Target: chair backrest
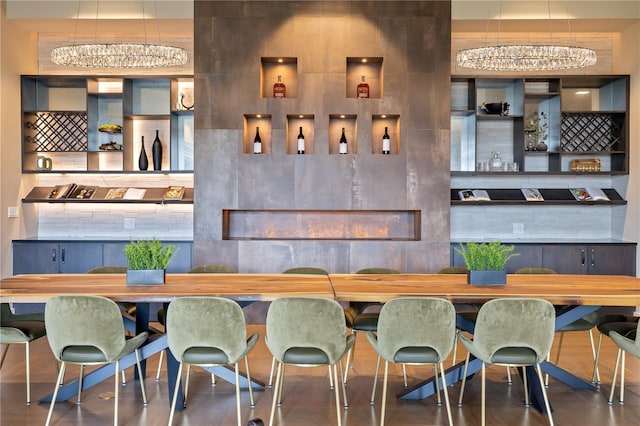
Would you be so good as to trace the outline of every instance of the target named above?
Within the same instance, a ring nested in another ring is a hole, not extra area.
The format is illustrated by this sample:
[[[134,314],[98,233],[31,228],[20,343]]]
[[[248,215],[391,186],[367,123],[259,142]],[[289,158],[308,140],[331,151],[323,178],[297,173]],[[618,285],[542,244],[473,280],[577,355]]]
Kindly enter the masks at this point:
[[[346,348],[346,324],[343,310],[339,303],[331,299],[296,297],[285,297],[274,300],[269,307],[266,319],[266,343],[271,353],[278,361],[282,361],[286,352],[291,348],[316,348],[321,350],[326,354],[330,364],[337,362],[343,355]]]
[[[208,264],[206,265],[202,265],[191,268],[188,272],[191,273],[236,273],[232,268],[225,265],[218,265]]]
[[[99,267],[95,267],[86,272],[89,273],[104,274],[117,273],[126,273],[128,268],[125,266],[101,266]]]
[[[453,348],[455,338],[456,322],[456,313],[453,304],[445,299],[425,297],[399,297],[386,302],[380,312],[377,328],[378,349],[383,357],[388,360],[393,360],[398,350],[409,347],[430,347],[439,354],[439,360],[444,360],[449,354]]]
[[[462,266],[448,266],[450,267],[445,267],[440,269],[437,273],[440,274],[466,274],[468,273],[468,269],[466,267]]]
[[[180,297],[171,302],[167,313],[166,326],[169,347],[176,359],[181,360],[185,351],[193,347],[200,347],[217,348],[226,354],[229,363],[236,362],[241,356],[246,348],[246,325],[242,308],[235,301],[225,298],[205,296],[198,296],[194,297]]]
[[[313,267],[293,267],[295,268],[290,268],[284,271],[283,270],[283,274],[300,274],[321,275],[328,275],[327,271],[321,268]]]
[[[515,271],[516,274],[556,274],[558,273],[554,270],[549,268],[537,267],[529,267],[525,268],[521,268]]]
[[[392,268],[375,267],[371,267],[373,268],[367,268],[361,269],[356,272],[358,274],[398,274],[401,272],[397,270]]]
[[[482,305],[477,316],[474,332],[473,339],[482,352],[481,359],[490,360],[497,350],[508,347],[527,347],[535,352],[538,363],[544,360],[550,349],[553,341],[555,330],[555,310],[553,305],[544,299],[530,298],[502,298],[489,301]]]
[[[104,355],[106,360],[114,360],[120,353],[125,345],[125,332],[121,313],[116,303],[109,299],[99,296],[75,295],[64,295],[51,297],[45,305],[45,325],[50,346],[55,357],[59,360],[64,349],[70,346],[92,346],[98,348]]]

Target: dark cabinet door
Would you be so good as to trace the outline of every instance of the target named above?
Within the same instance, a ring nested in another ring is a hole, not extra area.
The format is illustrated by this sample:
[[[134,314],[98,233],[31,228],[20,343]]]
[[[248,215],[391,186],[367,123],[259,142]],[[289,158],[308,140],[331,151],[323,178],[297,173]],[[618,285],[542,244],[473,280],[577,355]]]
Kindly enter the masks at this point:
[[[102,266],[103,260],[103,256],[102,243],[98,242],[67,242],[59,244],[59,273],[84,273],[93,268],[98,266]]]
[[[600,245],[588,245],[587,260],[589,274],[610,275],[626,275],[635,276],[636,266],[635,262],[636,256],[636,249],[635,245],[629,244],[604,244]]]
[[[21,274],[58,273],[59,248],[57,243],[30,241],[13,241],[12,247],[13,249],[13,274]]]
[[[549,244],[543,246],[543,267],[552,269],[561,274],[588,274],[587,245],[559,244]]]

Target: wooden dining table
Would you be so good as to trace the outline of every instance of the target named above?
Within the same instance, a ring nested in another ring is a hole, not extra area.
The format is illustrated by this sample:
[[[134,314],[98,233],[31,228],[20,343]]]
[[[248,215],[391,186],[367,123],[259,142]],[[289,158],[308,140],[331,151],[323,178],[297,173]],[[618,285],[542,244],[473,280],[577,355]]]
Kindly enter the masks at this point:
[[[293,296],[335,298],[328,276],[318,275],[276,274],[247,274],[199,273],[197,274],[166,274],[166,282],[162,285],[126,285],[126,274],[48,274],[18,275],[0,280],[0,302],[25,303],[45,303],[50,298],[57,295],[94,295],[106,297],[117,302],[136,302],[135,333],[149,330],[149,307],[151,302],[163,302],[166,311],[170,302],[180,296],[216,296],[230,298],[242,304],[258,301],[270,301],[280,297]],[[140,354],[143,361],[168,347],[166,334],[162,333],[151,338],[141,347]],[[85,376],[83,382],[83,389],[89,388],[114,375],[113,367],[107,365],[93,371]],[[167,370],[170,398],[176,385],[181,386],[176,380],[179,362],[167,351]],[[76,395],[78,384],[76,379],[58,390],[57,401],[64,401]],[[205,368],[223,380],[235,383],[235,374],[229,369],[222,366]],[[259,389],[264,388],[264,384],[253,377],[250,384],[244,375],[240,375],[241,386],[252,386]],[[120,361],[120,368],[125,369],[135,365],[135,355],[131,354]],[[177,409],[182,410],[182,392],[180,388]],[[39,400],[45,402],[52,400],[52,393]]]
[[[443,297],[454,303],[467,304],[480,304],[492,299],[508,297],[530,297],[546,299],[553,304],[563,306],[558,312],[554,328],[558,330],[582,317],[603,307],[627,307],[640,306],[640,278],[628,276],[545,274],[508,274],[506,285],[468,285],[465,274],[399,274],[377,275],[351,274],[331,274],[330,278],[336,300],[346,302],[385,302],[397,297],[408,296],[422,296]],[[546,360],[541,366],[545,372],[575,389],[596,389],[595,385]],[[437,390],[432,378],[401,392],[397,396],[402,399],[423,399],[433,394]],[[446,375],[447,383],[452,384],[462,379],[463,364],[461,363],[447,370]],[[473,333],[474,323],[459,315],[457,323],[458,328]],[[481,369],[481,361],[474,360],[469,364],[468,375],[474,374]]]

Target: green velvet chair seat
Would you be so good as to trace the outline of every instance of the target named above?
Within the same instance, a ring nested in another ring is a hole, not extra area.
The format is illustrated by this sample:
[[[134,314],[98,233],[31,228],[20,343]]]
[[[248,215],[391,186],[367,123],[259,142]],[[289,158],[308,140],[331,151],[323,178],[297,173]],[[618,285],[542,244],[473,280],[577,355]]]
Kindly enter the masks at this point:
[[[36,339],[42,337],[46,334],[45,325],[43,321],[30,321],[32,320],[22,321],[16,320],[12,321],[2,322],[0,342],[2,344],[25,343]]]
[[[326,353],[318,348],[302,347],[294,347],[289,349],[284,353],[283,360],[286,364],[303,365],[329,365],[329,359]]]
[[[213,347],[191,347],[182,353],[182,360],[184,363],[200,365],[225,365],[229,363],[229,358],[221,349]]]
[[[327,271],[321,268],[315,267],[310,267],[305,266],[301,267],[296,267],[290,268],[282,272],[285,274],[296,274],[317,275],[328,275]]]
[[[103,352],[99,349],[93,346],[72,346],[64,348],[60,356],[61,360],[74,363],[83,363],[87,364],[96,363],[103,363],[107,362]]]
[[[408,364],[434,364],[438,362],[440,358],[437,351],[430,347],[415,347],[411,346],[399,349],[394,356],[393,361],[397,363]]]
[[[491,358],[491,362],[495,364],[518,365],[518,364],[531,365],[535,365],[537,358],[536,352],[529,348],[523,347],[505,347],[496,351]]]

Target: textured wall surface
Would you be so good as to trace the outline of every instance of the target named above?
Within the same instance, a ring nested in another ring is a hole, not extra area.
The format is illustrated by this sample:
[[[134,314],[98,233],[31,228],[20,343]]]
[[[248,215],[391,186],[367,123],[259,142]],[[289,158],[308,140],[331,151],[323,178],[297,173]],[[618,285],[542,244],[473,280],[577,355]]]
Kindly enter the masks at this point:
[[[446,1],[374,1],[334,2],[330,1],[230,2],[195,2],[195,89],[199,103],[195,115],[196,141],[195,154],[194,263],[225,263],[242,272],[276,272],[299,265],[319,266],[331,272],[351,272],[368,266],[385,266],[411,272],[431,272],[449,263],[449,159],[450,3]],[[224,210],[420,210],[421,230],[416,241],[311,239],[222,240]],[[280,100],[264,96],[262,58],[279,56],[297,58],[295,97]],[[347,72],[347,57],[382,57],[382,80],[372,93],[383,92],[382,97],[361,100],[348,96],[345,90],[352,78]],[[313,154],[286,155],[287,115],[313,114]],[[399,116],[399,152],[389,155],[377,155],[372,148],[373,116],[391,114]],[[244,154],[246,137],[245,115],[264,114],[270,116],[269,152],[261,155]],[[330,118],[332,114],[356,115],[354,136],[358,152],[335,156],[329,146],[336,142]]]

